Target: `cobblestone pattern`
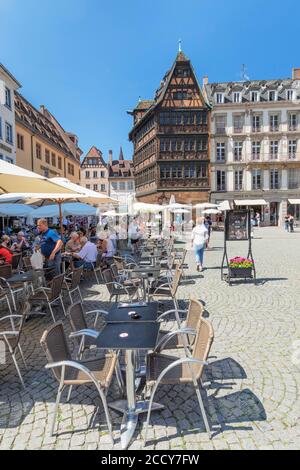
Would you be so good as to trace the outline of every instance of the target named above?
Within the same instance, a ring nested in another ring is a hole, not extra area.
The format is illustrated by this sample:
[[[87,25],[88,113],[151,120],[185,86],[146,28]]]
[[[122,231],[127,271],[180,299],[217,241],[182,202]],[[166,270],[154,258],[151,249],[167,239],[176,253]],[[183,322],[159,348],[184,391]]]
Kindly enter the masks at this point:
[[[300,408],[299,404],[300,366],[292,362],[294,342],[300,339],[300,249],[300,233],[288,234],[276,228],[263,228],[256,231],[253,248],[257,271],[258,285],[254,286],[251,282],[236,282],[230,287],[220,279],[220,265],[222,257],[222,233],[213,233],[211,248],[205,255],[206,270],[202,273],[196,273],[192,252],[188,254],[187,261],[189,266],[186,277],[179,289],[178,295],[181,305],[185,307],[187,299],[195,297],[203,301],[208,315],[215,329],[215,340],[206,372],[205,389],[208,410],[214,429],[214,438],[210,441],[205,432],[194,391],[190,386],[160,386],[156,400],[165,405],[164,411],[153,413],[147,449],[297,449],[300,445]],[[69,404],[64,394],[58,417],[58,431],[54,437],[50,437],[50,428],[57,388],[57,384],[50,372],[43,369],[46,361],[39,343],[42,333],[51,323],[51,316],[32,319],[26,324],[21,342],[28,366],[27,372],[19,361],[27,387],[26,391],[22,390],[15,370],[9,359],[7,365],[0,365],[0,449],[111,449],[102,408],[94,387],[80,387],[74,390]],[[108,308],[106,286],[96,286],[91,282],[84,285],[83,290],[87,311],[99,307]],[[142,449],[145,418],[142,416],[130,449]],[[115,438],[115,449],[120,449],[120,414],[112,413]],[[230,246],[230,255],[247,255],[246,243],[233,242]],[[118,390],[114,382],[108,397],[108,402],[118,397]],[[56,316],[64,321],[66,332],[70,331],[68,323],[57,309]]]

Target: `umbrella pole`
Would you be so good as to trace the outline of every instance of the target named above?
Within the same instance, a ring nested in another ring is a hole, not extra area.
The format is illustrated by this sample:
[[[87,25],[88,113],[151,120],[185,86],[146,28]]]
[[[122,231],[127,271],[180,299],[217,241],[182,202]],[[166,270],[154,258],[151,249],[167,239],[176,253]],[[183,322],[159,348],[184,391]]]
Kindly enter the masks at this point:
[[[61,238],[63,241],[63,225],[62,208],[62,202],[60,201],[58,201],[59,209],[59,218],[60,224]]]

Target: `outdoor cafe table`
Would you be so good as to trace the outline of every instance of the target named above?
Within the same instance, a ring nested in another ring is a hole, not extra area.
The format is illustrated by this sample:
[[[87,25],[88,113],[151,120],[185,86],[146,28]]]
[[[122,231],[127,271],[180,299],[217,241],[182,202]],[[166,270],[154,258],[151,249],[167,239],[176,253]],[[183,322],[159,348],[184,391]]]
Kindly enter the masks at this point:
[[[148,300],[147,298],[147,294],[149,290],[149,283],[150,279],[154,279],[158,278],[160,271],[160,266],[156,266],[146,265],[144,266],[140,266],[133,269],[132,274],[137,277],[141,279],[142,279],[143,293],[143,298],[144,300]]]
[[[153,350],[156,345],[160,326],[158,322],[152,321],[142,321],[138,320],[115,323],[107,323],[96,340],[96,346],[101,349],[120,350],[125,351],[126,379],[127,400],[119,400],[109,404],[111,408],[124,414],[121,426],[121,445],[123,450],[128,447],[135,431],[137,425],[139,414],[148,412],[149,401],[142,400],[137,401],[135,389],[136,356],[139,351],[144,350]],[[163,409],[162,405],[153,402],[152,409],[155,410]]]
[[[122,303],[120,304],[116,303],[109,311],[106,320],[108,323],[117,322],[135,322],[138,320],[132,317],[132,312],[136,312],[139,317],[139,322],[144,321],[156,321],[158,317],[159,313],[158,311],[159,307],[159,302],[152,302],[148,303],[142,302],[137,303]]]
[[[23,283],[32,282],[34,279],[34,271],[29,271],[27,272],[19,274],[16,274],[11,277],[6,279],[7,282],[12,284],[14,283],[25,282]]]

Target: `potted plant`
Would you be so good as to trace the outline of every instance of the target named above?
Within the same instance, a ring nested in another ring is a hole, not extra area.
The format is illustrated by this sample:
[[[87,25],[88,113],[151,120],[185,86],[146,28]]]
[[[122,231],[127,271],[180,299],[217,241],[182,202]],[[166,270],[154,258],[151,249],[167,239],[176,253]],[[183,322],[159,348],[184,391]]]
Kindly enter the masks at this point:
[[[246,258],[238,257],[234,257],[236,258],[230,259],[229,265],[230,277],[235,278],[242,278],[251,277],[254,264],[253,260]]]

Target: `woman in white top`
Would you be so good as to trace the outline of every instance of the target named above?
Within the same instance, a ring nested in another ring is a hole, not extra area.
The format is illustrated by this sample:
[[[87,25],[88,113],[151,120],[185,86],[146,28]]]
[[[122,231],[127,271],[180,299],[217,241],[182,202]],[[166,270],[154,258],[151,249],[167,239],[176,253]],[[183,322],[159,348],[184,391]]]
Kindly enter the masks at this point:
[[[192,231],[192,235],[191,242],[194,249],[196,258],[197,266],[197,271],[203,271],[203,265],[204,251],[209,237],[208,230],[204,223],[204,217],[198,217],[196,224]]]

